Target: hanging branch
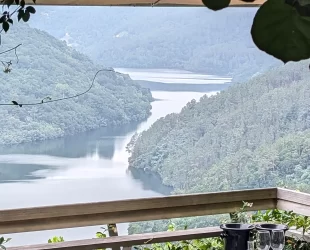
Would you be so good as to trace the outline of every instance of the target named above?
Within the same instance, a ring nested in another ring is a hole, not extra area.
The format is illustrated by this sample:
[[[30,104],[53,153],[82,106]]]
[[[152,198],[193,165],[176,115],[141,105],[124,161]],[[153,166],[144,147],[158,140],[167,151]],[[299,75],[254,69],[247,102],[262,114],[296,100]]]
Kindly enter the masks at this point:
[[[93,88],[94,84],[96,78],[100,72],[113,72],[117,74],[121,75],[121,73],[116,72],[112,69],[102,69],[97,71],[91,83],[91,84],[87,90],[81,93],[73,95],[74,96],[65,97],[63,98],[53,99],[50,97],[46,97],[42,99],[42,100],[38,102],[28,103],[20,103],[16,101],[12,101],[12,103],[0,103],[0,106],[11,106],[13,105],[21,107],[24,106],[33,106],[45,104],[49,103],[62,101],[79,97],[80,96],[84,95],[90,91]]]
[[[15,50],[15,54],[17,58],[18,61],[18,57],[16,53],[17,48],[23,44],[18,44],[18,45],[5,51],[1,52],[0,51],[0,55],[3,54],[7,53],[13,50]]]
[[[17,17],[18,21],[23,20],[24,22],[28,22],[30,18],[31,14],[35,14],[36,12],[35,8],[32,6],[25,6],[25,0],[0,0],[0,2],[2,5],[2,12],[3,10],[2,17],[0,14],[0,25],[2,25],[2,29],[0,31],[0,46],[1,44],[1,34],[4,30],[5,34],[10,28],[10,25],[13,25],[13,21],[12,17],[17,13],[18,13]],[[12,61],[0,60],[4,67],[4,72],[7,73],[11,72]],[[17,48],[22,45],[20,44],[16,46],[0,53],[1,56],[1,54],[5,54],[14,50],[16,58],[17,58],[17,62],[18,64],[19,60],[17,53]],[[16,4],[18,7],[12,12],[9,11],[11,5],[14,5],[12,4]],[[33,0],[34,5],[36,2],[36,0]],[[4,11],[5,7],[8,9]]]

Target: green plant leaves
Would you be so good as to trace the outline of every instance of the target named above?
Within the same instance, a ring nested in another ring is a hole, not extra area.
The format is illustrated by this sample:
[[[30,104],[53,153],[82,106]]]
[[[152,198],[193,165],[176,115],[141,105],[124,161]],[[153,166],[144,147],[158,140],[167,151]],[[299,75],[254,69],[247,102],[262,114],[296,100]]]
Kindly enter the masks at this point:
[[[57,237],[59,236],[54,236],[53,238],[49,239],[48,238],[48,243],[53,243],[64,242],[65,241],[63,237],[61,236]]]
[[[31,6],[27,6],[29,7],[26,7],[26,11],[27,11],[32,14],[35,14],[36,12],[35,8]]]
[[[202,0],[203,4],[210,9],[215,11],[220,10],[229,6],[230,2],[230,0]]]
[[[26,10],[23,15],[22,18],[24,22],[28,22],[30,18],[30,13]]]
[[[257,12],[254,19],[251,31],[251,34],[254,42],[259,49],[281,60],[285,63],[289,61],[298,61],[310,58],[310,17],[301,16],[294,7],[285,3],[284,0],[267,0],[260,8]]]

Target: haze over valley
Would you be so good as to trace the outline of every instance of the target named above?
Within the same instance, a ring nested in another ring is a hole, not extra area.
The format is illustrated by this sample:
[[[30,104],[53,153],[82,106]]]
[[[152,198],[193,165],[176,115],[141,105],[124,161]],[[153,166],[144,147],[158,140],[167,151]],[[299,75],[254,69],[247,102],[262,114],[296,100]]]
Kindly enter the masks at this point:
[[[102,69],[89,92],[76,98],[37,106],[0,106],[0,190],[1,200],[0,209],[148,197],[188,193],[207,192],[275,186],[284,186],[310,193],[310,157],[310,88],[309,61],[283,64],[254,47],[249,33],[255,10],[251,8],[232,8],[216,13],[203,8],[173,8],[37,7],[37,12],[28,24],[19,23],[2,37],[2,49],[8,48],[17,41],[23,44],[17,51],[19,62],[13,52],[8,59],[13,61],[11,74],[0,73],[0,103],[9,103],[13,101],[28,103],[48,97],[52,99],[63,98],[81,93],[88,89],[97,71]],[[10,235],[13,239],[8,245],[43,243],[56,234],[68,240],[94,237],[98,227],[88,227],[67,230],[47,231]],[[120,234],[166,230],[167,221],[120,224]],[[197,227],[219,224],[219,217],[186,220],[188,227]],[[175,220],[176,224],[183,226],[184,220]]]

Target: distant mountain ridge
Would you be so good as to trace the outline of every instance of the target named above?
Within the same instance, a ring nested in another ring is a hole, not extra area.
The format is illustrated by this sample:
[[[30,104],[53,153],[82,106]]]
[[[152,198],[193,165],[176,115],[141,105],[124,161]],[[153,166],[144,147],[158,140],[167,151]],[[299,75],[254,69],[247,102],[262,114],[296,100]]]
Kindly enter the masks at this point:
[[[250,36],[250,29],[256,8],[231,8],[218,12],[213,12],[205,8],[160,8],[98,7],[38,7],[38,13],[33,18],[30,25],[48,32],[59,39],[64,39],[76,49],[88,55],[94,60],[110,67],[131,68],[160,68],[190,70],[196,72],[229,76],[233,77],[235,81],[244,81],[258,72],[263,72],[272,65],[281,63],[256,48]],[[76,23],[82,16],[87,16],[82,22]]]

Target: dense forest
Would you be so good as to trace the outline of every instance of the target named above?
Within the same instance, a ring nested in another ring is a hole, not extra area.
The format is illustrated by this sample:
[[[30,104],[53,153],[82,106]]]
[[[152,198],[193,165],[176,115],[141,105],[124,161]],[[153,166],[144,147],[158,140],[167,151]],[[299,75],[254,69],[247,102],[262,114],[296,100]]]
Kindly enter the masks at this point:
[[[242,80],[259,72],[263,72],[272,65],[279,62],[256,48],[250,36],[250,28],[257,8],[231,8],[218,12],[211,11],[206,8],[140,8],[117,7],[113,8],[107,7],[40,7],[30,23],[34,27],[44,30],[56,37],[65,40],[69,45],[86,54],[96,61],[108,67],[143,68],[163,68],[182,69],[211,74],[226,75],[232,76],[236,80]],[[77,26],[76,21],[82,16],[87,16]]]
[[[9,144],[54,138],[97,128],[101,126],[116,126],[144,120],[149,116],[151,107],[150,103],[152,99],[150,91],[142,88],[126,75],[118,74],[111,72],[101,72],[96,79],[93,89],[86,94],[74,99],[36,106],[0,106],[0,122],[1,126],[0,137],[0,144]],[[47,96],[53,99],[71,96],[83,92],[88,89],[96,72],[103,67],[96,65],[86,56],[67,46],[65,42],[60,41],[47,33],[31,28],[27,25],[21,23],[12,27],[8,33],[2,36],[2,51],[19,43],[23,44],[17,49],[18,63],[13,50],[10,55],[2,56],[1,60],[12,60],[13,64],[11,73],[0,73],[1,84],[0,89],[0,103],[11,103],[12,100],[23,103],[39,102]]]
[[[134,136],[128,146],[131,156],[129,160],[130,168],[135,171],[139,170],[149,175],[159,176],[164,184],[171,187],[175,194],[220,191],[275,186],[286,187],[303,191],[310,193],[310,85],[309,60],[297,63],[289,63],[284,66],[273,69],[242,84],[235,84],[212,97],[203,96],[198,103],[193,100],[186,105],[179,114],[172,114],[160,119],[152,125],[150,129]],[[129,232],[152,231],[164,230],[166,222],[152,221],[145,223],[134,223],[130,225]],[[212,225],[220,223],[216,218],[196,219],[185,220],[190,227]],[[184,220],[175,220],[180,225],[184,225]]]
[[[281,184],[295,187],[309,192],[307,176],[310,174],[309,141],[310,117],[310,75],[308,67],[309,61],[300,63],[290,63],[284,66],[271,70],[265,74],[254,78],[246,83],[233,85],[215,96],[209,97],[204,97],[198,102],[193,101],[187,104],[180,114],[171,114],[153,124],[151,128],[133,139],[135,146],[131,148],[132,155],[129,160],[130,168],[140,168],[147,172],[159,173],[164,184],[173,187],[175,193],[228,190],[243,188],[274,186]],[[223,174],[223,178],[213,178],[219,171]]]

